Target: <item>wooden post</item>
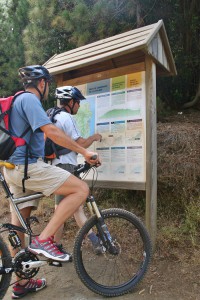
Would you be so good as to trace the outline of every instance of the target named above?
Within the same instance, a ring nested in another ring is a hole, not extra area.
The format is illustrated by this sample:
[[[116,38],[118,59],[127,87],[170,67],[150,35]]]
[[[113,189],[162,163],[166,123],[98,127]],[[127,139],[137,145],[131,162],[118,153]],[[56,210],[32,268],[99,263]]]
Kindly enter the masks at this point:
[[[156,110],[156,66],[150,57],[146,56],[145,60],[146,66],[146,76],[145,80],[146,88],[146,225],[151,237],[154,249],[155,247],[157,228],[157,147]]]

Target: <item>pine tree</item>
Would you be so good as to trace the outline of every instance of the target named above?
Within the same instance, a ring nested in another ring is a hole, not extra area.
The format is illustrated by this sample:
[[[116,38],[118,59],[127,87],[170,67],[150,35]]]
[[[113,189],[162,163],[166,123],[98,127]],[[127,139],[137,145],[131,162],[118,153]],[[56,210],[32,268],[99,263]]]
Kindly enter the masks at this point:
[[[7,6],[2,4],[0,12],[1,15],[0,20],[1,29],[0,32],[1,37],[0,52],[0,64],[1,68],[0,77],[0,96],[7,96],[19,90],[21,86],[18,79],[18,68],[24,65],[24,48],[22,40],[22,34],[25,27],[27,23],[27,14],[28,6],[26,0],[11,0],[6,2]],[[15,15],[15,18],[12,16]]]
[[[28,0],[30,6],[29,15],[29,23],[26,27],[23,34],[23,40],[25,47],[25,58],[26,64],[42,64],[49,59],[53,54],[65,51],[70,48],[68,41],[68,35],[63,26],[62,20],[57,20],[57,15],[60,10],[64,9],[64,2],[68,1],[44,0]]]

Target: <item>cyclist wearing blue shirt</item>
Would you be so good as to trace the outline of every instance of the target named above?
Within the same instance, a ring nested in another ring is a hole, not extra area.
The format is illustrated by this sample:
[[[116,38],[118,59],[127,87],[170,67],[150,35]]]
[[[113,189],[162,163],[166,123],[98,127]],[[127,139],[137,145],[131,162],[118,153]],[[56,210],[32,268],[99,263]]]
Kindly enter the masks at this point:
[[[42,160],[44,148],[44,134],[57,144],[83,155],[86,161],[91,164],[98,163],[98,155],[96,160],[91,159],[93,155],[98,154],[87,150],[74,141],[61,130],[50,122],[42,106],[40,101],[48,97],[51,76],[46,68],[38,65],[39,66],[29,66],[19,69],[19,73],[27,93],[21,94],[15,99],[10,119],[12,134],[18,136],[30,125],[30,129],[24,137],[28,146],[19,146],[11,157],[8,162],[15,163],[15,169],[5,169],[4,174],[12,192],[15,197],[25,196],[36,192],[41,192],[47,196],[52,194],[65,196],[58,206],[51,219],[39,236],[34,238],[28,248],[30,252],[37,254],[41,254],[50,259],[63,262],[71,260],[71,255],[68,253],[61,252],[53,240],[52,237],[65,220],[72,216],[75,212],[85,201],[88,195],[89,191],[87,184],[74,176],[67,171],[57,167],[44,163]],[[23,280],[13,286],[13,291],[12,298],[20,298],[30,292],[37,291],[46,286],[46,281],[43,277],[42,279]],[[24,219],[30,216],[31,211],[35,204],[27,202],[18,207]],[[24,176],[26,151],[28,148],[28,167],[25,185],[25,193],[22,192],[22,184]],[[11,211],[12,224],[20,226],[20,222],[14,212]],[[23,247],[24,245],[24,238],[23,234],[19,233]]]
[[[28,131],[24,138],[29,145],[29,151],[32,155],[28,157],[29,164],[37,161],[38,157],[44,157],[44,150],[43,146],[44,140],[44,134],[39,127],[52,123],[47,117],[45,111],[43,110],[41,102],[35,94],[31,93],[21,93],[16,99],[13,106],[11,113],[11,122],[10,126],[12,134],[16,136],[20,136],[30,125],[32,130]],[[24,159],[26,152],[26,146],[17,147],[17,148],[13,155],[9,159],[9,161],[15,164],[24,164]]]

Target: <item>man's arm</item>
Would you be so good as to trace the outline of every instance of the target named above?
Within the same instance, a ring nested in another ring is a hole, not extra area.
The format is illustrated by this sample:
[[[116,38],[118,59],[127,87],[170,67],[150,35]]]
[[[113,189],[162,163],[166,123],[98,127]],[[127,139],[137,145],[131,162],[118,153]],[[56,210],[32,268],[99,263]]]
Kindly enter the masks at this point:
[[[46,124],[48,125],[41,126],[40,129],[44,132],[45,136],[49,138],[55,143],[59,145],[69,149],[75,152],[82,154],[85,158],[88,163],[93,164],[98,162],[99,160],[97,153],[86,150],[86,149],[73,140],[60,129],[54,125],[52,124]],[[93,155],[97,155],[97,159],[95,160],[91,160],[91,158]]]
[[[101,135],[97,133],[98,134],[95,134],[85,139],[81,137],[76,140],[77,143],[84,148],[87,148],[92,145],[93,142],[97,141],[101,141],[102,137]]]

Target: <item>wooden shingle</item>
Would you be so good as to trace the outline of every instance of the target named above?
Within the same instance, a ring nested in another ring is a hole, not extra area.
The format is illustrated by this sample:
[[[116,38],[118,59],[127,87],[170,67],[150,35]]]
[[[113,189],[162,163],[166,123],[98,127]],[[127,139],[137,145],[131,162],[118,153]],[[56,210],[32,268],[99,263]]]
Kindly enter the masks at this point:
[[[157,75],[176,75],[176,69],[165,29],[163,21],[161,20],[154,24],[139,28],[123,33],[71,50],[60,54],[56,54],[47,61],[44,65],[52,75],[65,74],[66,78],[74,78],[83,74],[85,75],[95,73],[99,71],[105,71],[108,69],[117,68],[144,61],[145,55],[150,56],[157,66]]]

